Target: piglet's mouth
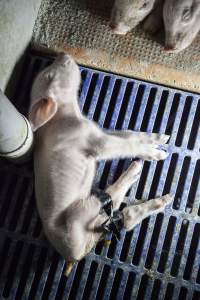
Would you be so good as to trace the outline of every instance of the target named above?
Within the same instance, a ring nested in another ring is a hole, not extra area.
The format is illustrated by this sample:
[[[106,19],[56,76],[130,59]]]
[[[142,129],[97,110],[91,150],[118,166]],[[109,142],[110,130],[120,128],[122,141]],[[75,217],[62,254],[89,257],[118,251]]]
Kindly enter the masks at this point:
[[[172,46],[165,46],[164,51],[168,53],[177,53],[181,51],[182,50]]]
[[[111,22],[110,25],[110,29],[111,27],[112,31],[114,34],[123,35],[127,34],[130,30],[130,29],[131,28],[126,25],[122,23],[120,23],[116,24]]]

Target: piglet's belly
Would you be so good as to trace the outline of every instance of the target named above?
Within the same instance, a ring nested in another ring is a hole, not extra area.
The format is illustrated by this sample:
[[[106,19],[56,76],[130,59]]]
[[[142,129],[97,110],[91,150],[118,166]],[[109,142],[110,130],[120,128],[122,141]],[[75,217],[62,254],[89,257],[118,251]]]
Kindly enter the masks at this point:
[[[54,182],[55,188],[60,193],[66,194],[67,193],[69,198],[73,198],[73,199],[82,197],[86,196],[85,194],[90,190],[95,173],[95,169],[96,165],[94,159],[90,158],[82,159],[77,157],[76,160],[68,159],[62,164],[60,164],[55,168],[54,173],[56,178]]]
[[[73,161],[68,159],[64,161],[59,161],[55,164],[49,164],[47,169],[42,168],[35,170],[35,184],[37,203],[38,208],[41,218],[47,218],[59,213],[66,209],[70,205],[77,200],[86,198],[90,193],[91,188],[93,180],[95,174],[95,170],[96,164],[94,159],[90,158],[86,161],[81,159],[73,162]]]

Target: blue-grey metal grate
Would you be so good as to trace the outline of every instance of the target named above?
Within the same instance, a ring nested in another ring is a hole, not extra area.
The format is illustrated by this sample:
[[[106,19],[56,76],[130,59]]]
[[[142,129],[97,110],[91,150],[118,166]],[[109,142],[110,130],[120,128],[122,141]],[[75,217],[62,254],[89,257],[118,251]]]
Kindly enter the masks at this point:
[[[41,233],[41,224],[36,210],[34,194],[32,162],[19,166],[4,161],[0,162],[0,270],[0,299],[85,299],[153,299],[194,299],[200,299],[200,150],[200,99],[199,95],[173,89],[82,67],[81,69],[83,82],[80,94],[80,107],[88,117],[98,122],[101,127],[113,129],[131,129],[152,132],[165,132],[171,135],[169,146],[170,156],[163,162],[145,162],[139,182],[135,184],[129,193],[130,202],[134,197],[147,199],[170,192],[175,194],[175,199],[172,208],[168,208],[165,212],[146,219],[132,231],[127,233],[123,232],[121,241],[117,242],[110,236],[112,243],[107,248],[100,242],[95,249],[75,267],[68,279],[63,276],[64,261],[51,247]],[[22,77],[18,85],[15,104],[22,113],[26,113],[29,102],[29,94],[33,78],[37,72],[51,62],[51,58],[37,56],[33,54],[27,57]],[[95,183],[102,188],[114,181],[130,163],[130,159],[126,160],[99,163]]]

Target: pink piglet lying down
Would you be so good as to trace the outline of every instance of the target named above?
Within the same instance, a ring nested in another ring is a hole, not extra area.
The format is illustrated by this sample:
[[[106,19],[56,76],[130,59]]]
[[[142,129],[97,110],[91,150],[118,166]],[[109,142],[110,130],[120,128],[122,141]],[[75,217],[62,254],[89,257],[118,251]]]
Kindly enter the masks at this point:
[[[29,117],[35,136],[34,163],[36,199],[38,209],[46,236],[58,252],[63,256],[67,263],[72,264],[84,257],[104,235],[106,230],[110,230],[114,227],[130,230],[149,215],[164,210],[165,206],[173,200],[169,194],[150,201],[124,207],[123,211],[118,209],[123,201],[127,191],[135,181],[139,178],[142,166],[142,160],[164,160],[168,154],[159,148],[168,141],[169,137],[163,134],[149,134],[141,132],[125,131],[105,131],[101,129],[93,122],[84,117],[80,111],[78,103],[78,92],[80,84],[80,71],[74,60],[68,55],[60,53],[53,63],[41,72],[36,78],[32,87]],[[134,161],[115,183],[107,188],[105,192],[92,193],[91,189],[95,173],[97,161],[138,156],[139,160]],[[111,207],[109,211],[105,209],[106,205]],[[103,197],[108,202],[102,203]]]

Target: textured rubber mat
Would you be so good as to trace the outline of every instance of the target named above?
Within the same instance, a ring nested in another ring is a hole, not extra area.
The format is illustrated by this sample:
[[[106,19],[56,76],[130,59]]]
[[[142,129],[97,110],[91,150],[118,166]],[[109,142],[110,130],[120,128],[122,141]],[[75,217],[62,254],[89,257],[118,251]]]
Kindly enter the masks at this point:
[[[153,37],[144,33],[141,29],[137,28],[125,36],[117,36],[111,33],[109,26],[109,18],[113,0],[103,0],[99,1],[91,0],[43,0],[39,12],[35,25],[32,43],[34,47],[46,51],[66,51],[71,53],[77,60],[81,64],[93,67],[131,76],[142,79],[160,83],[171,86],[175,86],[179,88],[200,92],[200,62],[199,58],[200,46],[200,34],[188,49],[178,54],[170,54],[163,51],[163,37],[159,36]]]
[[[136,198],[149,199],[169,192],[175,194],[173,205],[164,212],[146,219],[132,231],[127,233],[123,230],[121,239],[119,243],[110,235],[111,243],[108,247],[99,242],[94,250],[74,268],[68,279],[63,275],[64,261],[52,248],[42,235],[42,229],[35,204],[32,161],[23,165],[16,165],[0,160],[0,299],[72,299],[106,299],[148,299],[200,300],[200,173],[200,99],[199,95],[172,89],[161,86],[81,67],[83,81],[80,93],[80,106],[89,119],[94,119],[101,127],[113,129],[126,129],[166,133],[171,135],[169,143],[170,156],[163,162],[145,162],[139,182],[133,186],[128,196],[130,203]],[[50,63],[52,59],[36,56],[27,56],[22,78],[19,83],[15,104],[22,113],[26,113],[29,102],[29,94],[33,78],[41,68]],[[94,183],[102,188],[111,183],[127,168],[131,159],[108,162],[100,162]]]

